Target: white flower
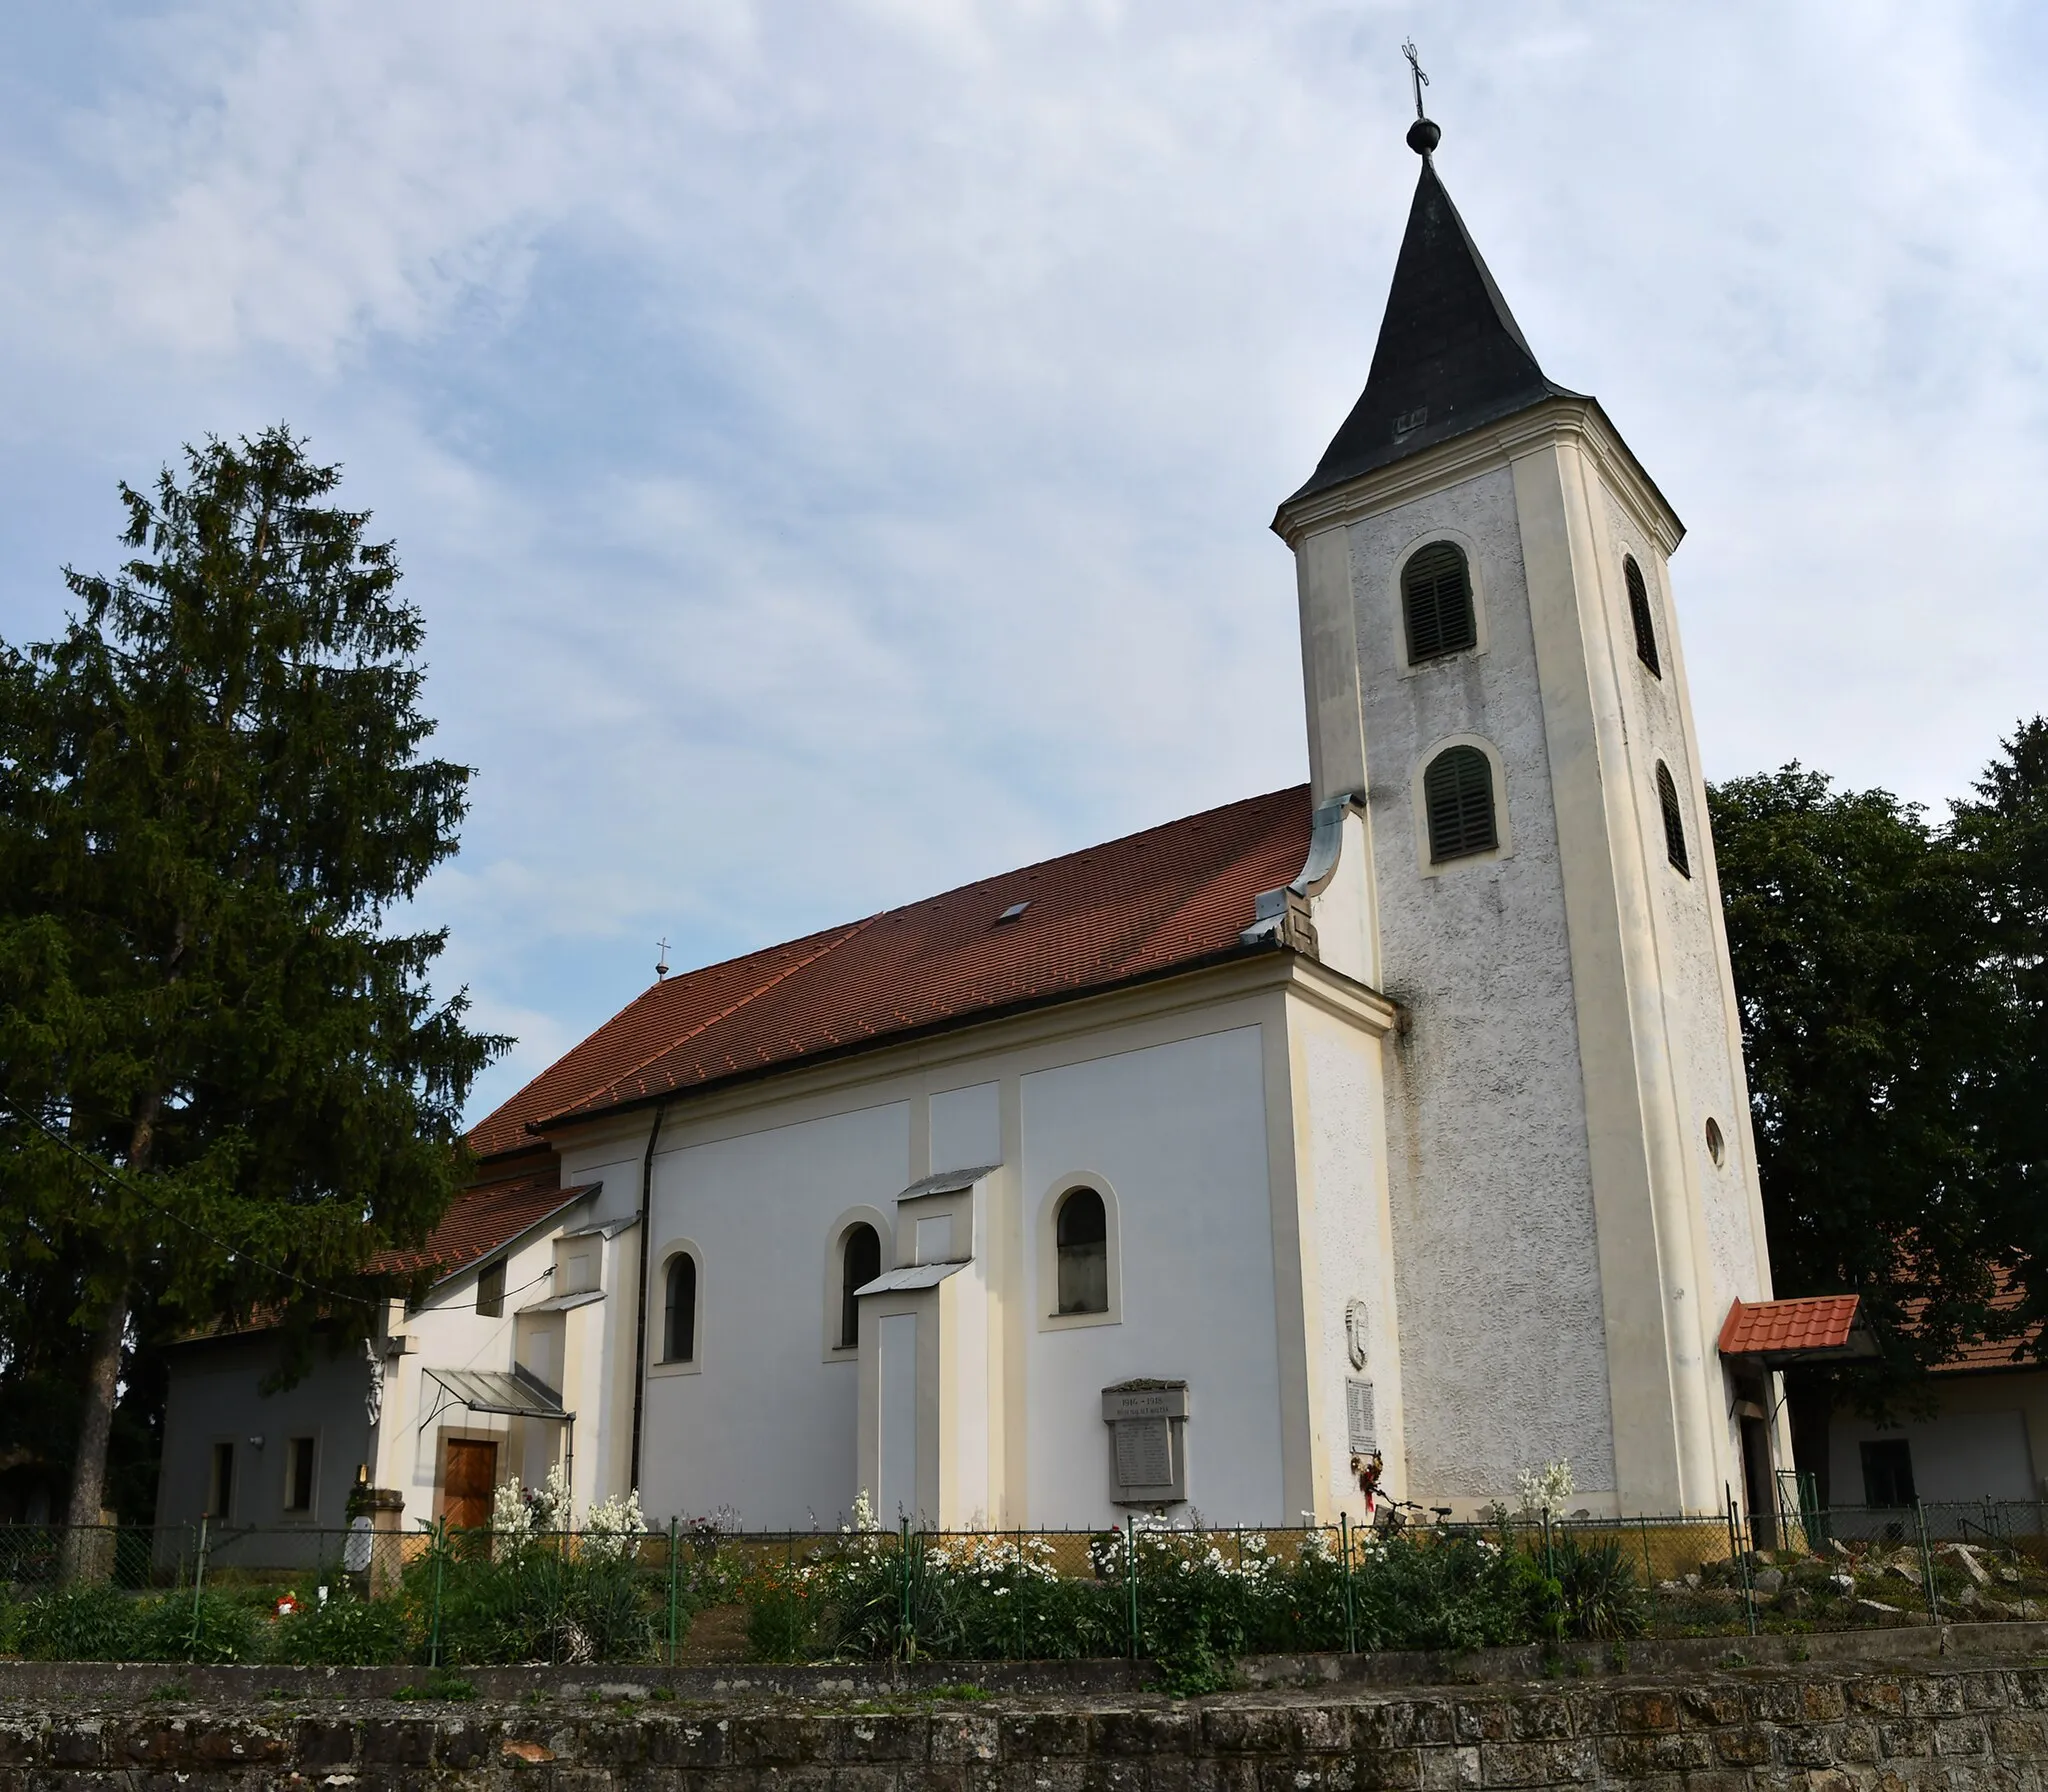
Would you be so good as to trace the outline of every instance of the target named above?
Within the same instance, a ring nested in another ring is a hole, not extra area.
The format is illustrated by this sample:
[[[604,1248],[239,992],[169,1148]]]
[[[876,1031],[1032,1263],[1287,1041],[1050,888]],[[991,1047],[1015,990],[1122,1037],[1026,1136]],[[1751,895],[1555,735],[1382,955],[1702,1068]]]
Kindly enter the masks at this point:
[[[1522,1512],[1539,1516],[1556,1514],[1571,1497],[1576,1488],[1569,1458],[1559,1458],[1536,1468],[1524,1468],[1516,1477]]]
[[[596,1561],[616,1561],[624,1559],[635,1550],[646,1527],[636,1488],[623,1497],[610,1496],[590,1510],[585,1521],[582,1546],[584,1557]]]

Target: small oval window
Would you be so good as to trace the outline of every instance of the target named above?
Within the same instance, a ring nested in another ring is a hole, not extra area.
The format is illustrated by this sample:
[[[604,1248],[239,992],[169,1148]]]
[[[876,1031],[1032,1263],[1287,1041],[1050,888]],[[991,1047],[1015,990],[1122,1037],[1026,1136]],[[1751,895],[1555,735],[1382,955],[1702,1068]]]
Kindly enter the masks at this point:
[[[1725,1154],[1725,1142],[1722,1130],[1715,1118],[1709,1117],[1705,1124],[1705,1138],[1711,1159],[1716,1166],[1723,1165]]]

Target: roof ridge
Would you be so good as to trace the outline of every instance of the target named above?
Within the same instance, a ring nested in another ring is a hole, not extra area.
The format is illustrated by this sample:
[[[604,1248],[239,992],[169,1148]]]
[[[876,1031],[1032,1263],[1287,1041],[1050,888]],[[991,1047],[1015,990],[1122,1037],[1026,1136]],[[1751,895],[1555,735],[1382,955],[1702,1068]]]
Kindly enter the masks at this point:
[[[786,950],[805,941],[841,931],[855,923],[840,923],[786,940],[777,941],[695,968],[681,976],[698,976]],[[528,1080],[464,1131],[464,1138],[470,1138],[490,1124],[496,1117],[519,1102],[562,1065],[569,1054],[562,1055],[535,1072]],[[644,1004],[655,998],[670,980],[659,978],[655,984],[645,987],[585,1036],[586,1040],[596,1038]],[[485,1153],[478,1161],[487,1163],[508,1155],[506,1151]]]
[[[868,919],[879,920],[910,911],[979,888],[1099,852],[1105,852],[1148,835],[1166,833],[1229,811],[1268,802],[1308,787],[1304,780],[1277,789],[1231,800],[1200,811],[1134,829],[1107,840],[1093,842],[965,882],[895,906]]]
[[[821,960],[882,917],[874,915],[843,925],[835,936],[809,956],[790,962],[763,983],[718,1012],[707,1016],[645,1057],[539,1119],[528,1123],[529,1132],[543,1127],[557,1117],[570,1112],[640,1072],[696,1036],[753,1003],[795,973]]]

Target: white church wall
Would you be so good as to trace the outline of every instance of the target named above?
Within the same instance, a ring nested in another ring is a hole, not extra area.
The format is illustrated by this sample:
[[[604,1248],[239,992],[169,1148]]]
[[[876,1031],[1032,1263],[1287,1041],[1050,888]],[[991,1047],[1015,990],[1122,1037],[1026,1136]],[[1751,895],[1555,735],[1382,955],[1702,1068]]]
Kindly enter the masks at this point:
[[[1116,1522],[1100,1391],[1110,1384],[1139,1376],[1186,1379],[1192,1414],[1187,1427],[1190,1502],[1214,1523],[1284,1523],[1272,1232],[1261,1030],[1241,1027],[1117,1055],[1092,1057],[1021,1078],[1024,1204],[1031,1224],[1073,1179],[1101,1179],[1114,1189],[1120,1239],[1122,1323],[1053,1330],[1026,1323],[1029,1513],[1035,1524],[1093,1526]],[[1057,1302],[1033,1252],[1024,1258],[1026,1315],[1049,1315]]]
[[[376,1432],[374,1483],[404,1495],[403,1525],[441,1515],[444,1440],[453,1435],[497,1442],[497,1481],[515,1474],[532,1486],[540,1483],[567,1443],[560,1424],[515,1424],[500,1416],[474,1414],[450,1404],[427,1376],[429,1368],[470,1368],[509,1372],[516,1360],[517,1309],[550,1297],[556,1237],[563,1229],[587,1223],[588,1203],[581,1203],[499,1254],[507,1267],[502,1315],[493,1318],[476,1312],[478,1264],[436,1286],[427,1302],[413,1314],[394,1313],[390,1330],[406,1335],[414,1348],[388,1362],[382,1418]],[[560,1363],[549,1382],[559,1386]]]
[[[1369,1387],[1376,1443],[1386,1463],[1385,1489],[1405,1497],[1409,1493],[1404,1451],[1401,1370],[1391,1216],[1385,1170],[1384,1103],[1379,1041],[1305,1003],[1294,1003],[1290,1018],[1308,1125],[1306,1180],[1314,1212],[1310,1252],[1316,1290],[1315,1359],[1311,1375],[1314,1421],[1322,1441],[1317,1507],[1326,1519],[1340,1509],[1364,1516],[1363,1498],[1351,1469],[1350,1406],[1353,1381]],[[1354,1346],[1365,1360],[1354,1363]]]
[[[929,1099],[930,1153],[929,1172],[934,1173],[999,1164],[1002,1157],[999,1085],[992,1081],[933,1093]]]
[[[691,1144],[694,1122],[671,1115],[655,1162],[650,1282],[658,1290],[669,1243],[686,1237],[701,1251],[696,1361],[687,1374],[651,1367],[645,1397],[641,1506],[652,1517],[701,1515],[729,1505],[752,1527],[836,1526],[855,1499],[856,1364],[851,1357],[821,1361],[817,1315],[817,1258],[834,1220],[855,1203],[889,1209],[911,1179],[910,1104],[896,1100],[778,1127],[770,1109],[753,1130]]]
[[[1489,470],[1349,526],[1384,990],[1403,1005],[1405,1026],[1387,1050],[1388,1140],[1409,1483],[1415,1497],[1475,1505],[1512,1490],[1519,1469],[1560,1456],[1571,1458],[1580,1488],[1594,1496],[1615,1482],[1603,1315],[1570,952],[1545,730],[1511,471]],[[1500,756],[1513,852],[1495,859],[1452,863],[1429,876],[1411,817],[1413,773],[1439,743],[1461,736],[1483,737]],[[1398,575],[1410,549],[1444,537],[1466,548],[1484,618],[1480,648],[1450,660],[1407,667]]]
[[[1737,1016],[1721,916],[1720,893],[1668,564],[1610,490],[1602,504],[1607,618],[1633,757],[1630,772],[1646,848],[1664,1006],[1699,1231],[1695,1255],[1704,1284],[1697,1318],[1707,1364],[1718,1365],[1715,1341],[1732,1301],[1770,1298],[1771,1284]],[[1625,555],[1635,558],[1649,594],[1662,677],[1652,674],[1637,655],[1623,570]],[[1658,763],[1668,766],[1678,793],[1691,876],[1669,865],[1655,774]],[[1731,1418],[1721,1427],[1722,1479],[1740,1479],[1740,1433]],[[1716,1163],[1706,1127],[1711,1118],[1720,1136],[1721,1160]],[[1715,1375],[1714,1409],[1728,1408]]]

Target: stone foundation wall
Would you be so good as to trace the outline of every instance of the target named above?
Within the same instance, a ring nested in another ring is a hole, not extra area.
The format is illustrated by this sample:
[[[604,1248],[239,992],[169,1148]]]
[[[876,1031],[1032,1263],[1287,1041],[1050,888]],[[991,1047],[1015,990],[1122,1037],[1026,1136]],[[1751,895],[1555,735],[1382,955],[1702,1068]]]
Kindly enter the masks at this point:
[[[232,1707],[90,1700],[0,1713],[0,1792],[264,1792],[283,1787],[375,1792],[421,1787],[619,1792],[1481,1792],[1618,1787],[1674,1792],[2026,1792],[2048,1783],[2048,1670],[2017,1661],[1938,1665],[1728,1668],[1661,1675],[1391,1692],[1274,1687],[1178,1703],[1155,1694],[958,1696],[949,1687],[879,1699],[686,1701],[619,1686],[524,1702],[415,1703],[289,1696]]]

